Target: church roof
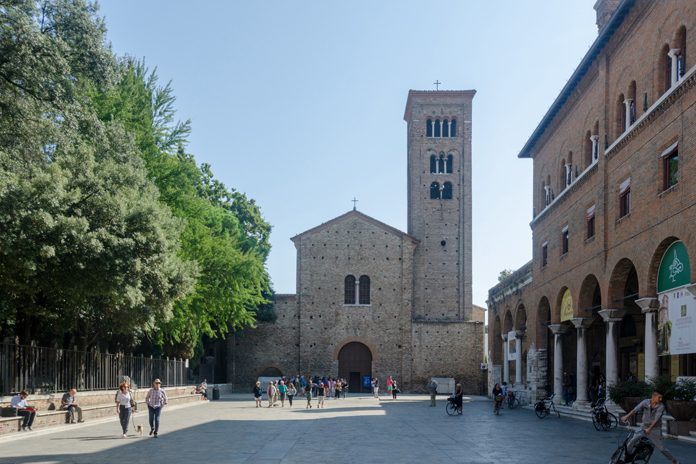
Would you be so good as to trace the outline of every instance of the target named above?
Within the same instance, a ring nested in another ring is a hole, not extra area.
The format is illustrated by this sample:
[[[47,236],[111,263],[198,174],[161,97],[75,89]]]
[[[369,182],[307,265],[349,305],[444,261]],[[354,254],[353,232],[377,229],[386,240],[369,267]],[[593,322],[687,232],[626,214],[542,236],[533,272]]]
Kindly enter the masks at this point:
[[[329,227],[351,218],[357,218],[365,221],[375,226],[400,237],[405,238],[417,244],[419,240],[409,234],[404,232],[359,211],[355,210],[351,210],[346,213],[299,234],[291,238],[293,242],[302,237],[319,232]]]

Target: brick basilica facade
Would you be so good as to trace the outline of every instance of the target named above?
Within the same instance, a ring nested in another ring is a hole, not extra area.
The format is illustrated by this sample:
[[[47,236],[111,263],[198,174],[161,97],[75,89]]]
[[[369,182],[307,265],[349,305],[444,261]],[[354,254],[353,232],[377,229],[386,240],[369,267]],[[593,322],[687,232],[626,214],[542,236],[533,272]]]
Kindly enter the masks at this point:
[[[696,273],[689,261],[696,253],[696,185],[690,177],[696,173],[696,56],[696,2],[688,0],[599,0],[595,5],[599,35],[518,155],[533,162],[532,260],[489,291],[489,329],[490,381],[506,380],[537,395],[556,392],[559,401],[565,378],[572,378],[577,407],[587,405],[589,389],[605,376],[608,386],[626,378],[650,379],[658,375],[696,376],[696,297]]]
[[[233,334],[227,341],[227,379],[237,391],[249,391],[259,376],[339,376],[348,380],[351,391],[364,390],[365,378],[376,377],[384,384],[390,374],[404,390],[422,390],[430,376],[452,377],[463,384],[467,392],[479,392],[483,379],[480,366],[484,356],[483,309],[472,306],[471,278],[471,110],[474,91],[410,91],[404,117],[407,123],[408,232],[403,232],[354,209],[292,238],[297,250],[297,293],[290,295],[277,295],[275,300],[276,322],[259,322],[258,327]]]

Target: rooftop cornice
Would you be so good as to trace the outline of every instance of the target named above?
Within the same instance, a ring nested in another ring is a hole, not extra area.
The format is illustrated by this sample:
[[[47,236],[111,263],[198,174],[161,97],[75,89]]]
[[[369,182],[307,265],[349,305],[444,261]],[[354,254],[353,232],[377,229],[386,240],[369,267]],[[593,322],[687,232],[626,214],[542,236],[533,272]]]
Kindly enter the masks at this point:
[[[587,73],[604,47],[621,24],[628,13],[635,3],[635,0],[623,0],[605,27],[600,33],[571,76],[538,125],[518,155],[518,158],[533,158],[532,150],[549,125],[570,97],[576,87]]]
[[[409,116],[411,112],[413,104],[413,100],[422,97],[426,97],[429,99],[442,99],[442,103],[454,103],[450,101],[446,101],[454,97],[462,98],[463,102],[470,101],[476,95],[476,90],[472,89],[467,90],[409,90],[406,107],[404,113],[404,120],[409,121],[410,120]]]

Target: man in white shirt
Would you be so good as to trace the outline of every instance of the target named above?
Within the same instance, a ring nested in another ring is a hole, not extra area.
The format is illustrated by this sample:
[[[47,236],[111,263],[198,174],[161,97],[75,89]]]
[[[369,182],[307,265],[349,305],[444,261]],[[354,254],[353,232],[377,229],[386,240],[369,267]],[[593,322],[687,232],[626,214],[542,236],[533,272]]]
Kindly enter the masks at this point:
[[[11,407],[16,409],[18,416],[23,417],[22,428],[23,431],[32,430],[32,426],[36,413],[35,408],[31,408],[28,404],[26,400],[29,394],[25,391],[22,391],[16,395],[12,397],[11,402]]]

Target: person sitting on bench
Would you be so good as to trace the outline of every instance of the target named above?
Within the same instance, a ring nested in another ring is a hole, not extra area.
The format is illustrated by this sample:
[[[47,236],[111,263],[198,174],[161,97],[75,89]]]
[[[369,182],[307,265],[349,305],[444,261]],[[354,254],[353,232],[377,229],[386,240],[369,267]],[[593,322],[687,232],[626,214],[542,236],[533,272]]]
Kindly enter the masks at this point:
[[[78,404],[76,398],[76,394],[77,392],[75,388],[71,388],[68,392],[64,394],[61,400],[61,410],[66,410],[66,423],[75,423],[75,412],[77,412],[78,418],[77,422],[81,423],[84,422],[82,415],[82,409]]]
[[[26,400],[29,394],[25,391],[22,391],[11,398],[11,407],[16,409],[17,415],[23,417],[22,428],[23,431],[32,430],[32,425],[36,415],[36,409],[29,406]]]

